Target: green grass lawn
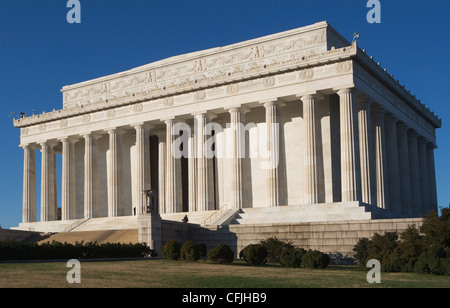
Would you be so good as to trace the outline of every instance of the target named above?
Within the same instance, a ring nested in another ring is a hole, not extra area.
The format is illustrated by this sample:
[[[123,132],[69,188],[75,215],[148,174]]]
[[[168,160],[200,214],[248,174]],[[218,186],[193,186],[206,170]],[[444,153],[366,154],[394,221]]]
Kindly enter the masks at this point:
[[[18,287],[26,287],[31,288],[38,287],[67,288],[80,287],[100,288],[123,287],[178,288],[314,288],[321,287],[325,288],[344,287],[358,288],[387,287],[418,287],[422,288],[433,287],[443,287],[450,288],[450,277],[408,273],[381,273],[381,284],[369,284],[366,279],[367,269],[356,266],[330,266],[326,269],[285,268],[277,265],[250,266],[241,261],[236,261],[229,265],[214,264],[201,260],[194,263],[179,261],[155,260],[142,260],[136,261],[81,262],[81,284],[69,284],[65,278],[69,270],[64,262],[42,263],[0,264],[0,288]]]

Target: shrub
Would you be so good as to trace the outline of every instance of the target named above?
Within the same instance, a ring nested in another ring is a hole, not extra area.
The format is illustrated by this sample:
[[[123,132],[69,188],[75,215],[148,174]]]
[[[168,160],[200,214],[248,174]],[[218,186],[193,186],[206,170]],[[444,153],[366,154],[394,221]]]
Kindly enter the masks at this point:
[[[449,259],[445,259],[446,255],[445,251],[442,247],[438,246],[434,246],[427,251],[422,253],[419,258],[415,265],[415,271],[419,273],[430,273],[436,275],[443,275],[447,274],[447,265]]]
[[[95,242],[76,242],[75,244],[63,243],[55,241],[40,244],[32,243],[23,243],[11,241],[0,242],[0,260],[37,260],[60,259],[72,259],[95,258],[112,258],[135,257],[145,257],[149,255],[154,256],[157,254],[144,244],[128,244],[112,243],[98,244]]]
[[[169,260],[178,260],[180,257],[180,245],[177,241],[172,239],[173,240],[168,240],[163,247],[161,251],[163,257]]]
[[[207,260],[219,263],[229,263],[233,262],[234,258],[234,253],[228,245],[221,243],[212,249],[208,251],[207,256]]]
[[[298,248],[286,247],[282,250],[280,257],[280,264],[287,267],[292,267],[297,268],[301,267],[302,263],[302,258],[303,256],[306,252],[306,250],[302,248]]]
[[[354,256],[360,266],[365,266],[367,262],[371,258],[369,254],[369,246],[371,245],[371,241],[367,238],[362,238],[358,240],[357,244],[353,247],[353,251],[355,252]]]
[[[199,245],[192,241],[187,241],[181,246],[180,253],[180,258],[183,260],[187,261],[194,262],[200,259],[201,251],[201,249]]]
[[[260,244],[252,244],[248,245],[241,251],[239,256],[243,258],[246,262],[252,265],[260,265],[265,264],[267,259],[268,253],[267,249],[264,245]]]
[[[383,235],[375,233],[371,240],[365,238],[361,238],[354,247],[352,251],[355,251],[355,258],[361,266],[365,266],[369,259],[376,259],[383,263],[383,259],[391,254],[395,249],[397,247],[398,235],[396,232],[387,232]]]
[[[316,250],[311,250],[310,248],[302,257],[302,261],[301,261],[304,267],[309,268],[325,268],[327,267],[329,263],[329,259],[328,255]]]
[[[271,237],[273,238],[268,238],[265,240],[260,241],[260,244],[264,245],[266,248],[268,253],[267,258],[267,262],[269,262],[280,263],[280,259],[282,251],[286,248],[293,248],[292,242],[288,242],[280,240],[275,237]]]

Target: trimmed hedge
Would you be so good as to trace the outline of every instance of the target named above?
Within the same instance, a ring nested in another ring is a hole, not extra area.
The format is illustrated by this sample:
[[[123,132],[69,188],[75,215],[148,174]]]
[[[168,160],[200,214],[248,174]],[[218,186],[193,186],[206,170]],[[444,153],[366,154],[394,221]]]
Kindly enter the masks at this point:
[[[175,240],[172,239],[168,240],[162,248],[161,251],[163,257],[169,260],[178,260],[180,257],[180,251],[181,247],[179,243]]]
[[[306,251],[305,249],[301,248],[286,247],[283,250],[280,257],[280,264],[286,267],[291,267],[298,268],[302,266],[302,258]]]
[[[95,242],[76,242],[75,244],[63,243],[55,241],[40,244],[34,243],[26,243],[14,241],[4,241],[0,243],[0,260],[39,260],[62,259],[76,259],[99,258],[119,258],[156,256],[156,252],[144,244],[139,243],[135,244],[131,243],[127,244],[115,243],[110,243],[98,244]]]
[[[180,253],[180,258],[185,261],[194,262],[200,259],[201,253],[201,248],[199,245],[192,241],[187,241],[181,246]]]
[[[271,237],[261,241],[259,243],[266,247],[268,253],[267,260],[266,262],[275,263],[280,263],[280,258],[282,253],[284,249],[288,248],[292,248],[295,246],[293,246],[291,241],[287,241],[279,240],[279,239],[275,237]]]
[[[306,251],[302,257],[302,261],[301,261],[304,267],[309,268],[319,268],[323,269],[327,267],[330,261],[328,255],[319,251],[309,249],[311,250]]]
[[[214,262],[221,263],[232,263],[234,259],[234,253],[228,245],[221,243],[212,249],[208,251],[207,256],[207,260]]]
[[[239,257],[252,265],[261,265],[269,262],[274,263],[278,263],[284,266],[297,268],[301,267],[316,268],[326,268],[330,262],[330,257],[326,254],[316,250],[312,250],[306,251],[305,249],[293,246],[291,242],[280,240],[275,237],[271,237],[256,244],[247,245],[239,254]]]
[[[252,265],[261,265],[266,263],[268,254],[267,248],[264,245],[260,244],[250,244],[245,247],[245,248],[240,251],[239,257],[242,258],[248,263]]]

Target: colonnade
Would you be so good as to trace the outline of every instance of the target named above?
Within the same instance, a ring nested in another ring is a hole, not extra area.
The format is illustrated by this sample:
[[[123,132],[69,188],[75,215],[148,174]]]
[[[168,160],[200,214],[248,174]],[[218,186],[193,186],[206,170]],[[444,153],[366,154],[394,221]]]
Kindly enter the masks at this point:
[[[339,153],[327,153],[327,155],[338,155],[340,160],[340,199],[333,202],[347,202],[358,201],[385,209],[404,216],[417,216],[437,207],[434,159],[434,145],[364,94],[357,96],[355,88],[336,90],[339,100]],[[36,222],[36,169],[35,150],[41,149],[40,207],[41,221],[57,220],[56,152],[62,153],[61,202],[61,220],[76,219],[75,200],[77,196],[75,185],[77,171],[75,165],[75,143],[84,141],[84,164],[83,209],[84,217],[95,217],[95,209],[97,202],[97,139],[107,133],[109,146],[107,165],[107,179],[108,217],[123,216],[123,171],[121,153],[121,128],[111,128],[103,130],[32,144],[21,145],[24,151],[23,202],[23,222]],[[127,128],[134,129],[135,141],[135,169],[133,173],[132,190],[135,197],[133,206],[137,215],[146,212],[147,200],[144,191],[152,188],[151,181],[149,135],[158,136],[158,200],[160,213],[174,213],[183,211],[182,194],[181,161],[172,153],[176,150],[174,146],[178,133],[174,129],[177,122],[176,117],[161,120],[165,129],[155,129],[155,123],[131,123]],[[303,138],[304,169],[302,173],[304,186],[302,199],[298,203],[311,204],[323,203],[323,166],[324,154],[321,148],[320,120],[317,109],[324,95],[316,92],[296,96],[302,102],[303,124],[303,134],[297,138]],[[188,166],[189,180],[188,187],[189,211],[204,211],[217,209],[214,194],[213,158],[206,157],[205,142],[209,132],[205,132],[205,125],[211,120],[209,112],[191,114],[195,122],[193,135],[188,136]],[[280,206],[280,186],[278,160],[281,150],[279,125],[284,101],[277,98],[258,103],[264,107],[267,132],[267,148],[270,153],[265,183],[267,206]],[[244,179],[245,135],[241,131],[246,112],[252,111],[244,104],[225,109],[229,116],[232,135],[230,179],[230,202],[234,208],[244,208],[245,177]]]

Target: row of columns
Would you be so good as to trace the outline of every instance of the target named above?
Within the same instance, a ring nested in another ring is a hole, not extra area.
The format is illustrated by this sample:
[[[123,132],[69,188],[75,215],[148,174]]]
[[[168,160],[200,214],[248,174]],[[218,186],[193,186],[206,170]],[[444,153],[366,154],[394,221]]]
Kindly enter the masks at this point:
[[[437,202],[436,193],[433,146],[393,116],[374,103],[366,96],[358,97],[357,104],[355,89],[343,89],[336,92],[339,96],[341,202],[359,201],[410,216],[418,215],[435,207]],[[190,211],[214,210],[214,177],[211,158],[206,155],[205,143],[208,132],[204,131],[209,119],[208,112],[194,114],[194,136],[189,136],[188,151],[193,159],[188,159]],[[320,120],[317,108],[322,95],[314,93],[298,96],[303,103],[304,149],[304,204],[313,204],[323,202],[320,198],[323,187],[323,180],[320,175],[323,158],[320,143]],[[179,133],[174,131],[175,119],[163,119],[166,127],[165,131],[154,131],[159,140],[158,159],[159,178],[158,191],[159,208],[161,213],[173,213],[182,211],[181,162],[174,154],[175,137]],[[284,105],[282,101],[276,99],[263,102],[267,131],[267,147],[269,158],[266,180],[267,206],[280,206],[278,165],[280,149],[279,138],[280,107]],[[244,164],[245,136],[241,131],[247,109],[244,105],[228,109],[232,134],[231,203],[236,208],[244,208]],[[147,200],[143,191],[151,188],[150,179],[149,126],[142,124],[133,125],[136,135],[136,175],[133,190],[137,200],[136,209],[138,214],[145,213]],[[41,221],[56,220],[56,164],[54,144],[48,141],[40,143],[42,155],[41,178]],[[106,130],[109,136],[108,183],[108,217],[121,216],[120,207],[122,201],[122,171],[120,144],[120,133],[117,129]],[[80,137],[62,138],[62,219],[68,220],[75,218],[75,142],[79,142]],[[84,217],[95,217],[97,174],[96,176],[97,134],[90,133],[82,136],[85,144],[84,163]],[[24,144],[23,222],[36,221],[35,163],[34,152],[37,146]]]

